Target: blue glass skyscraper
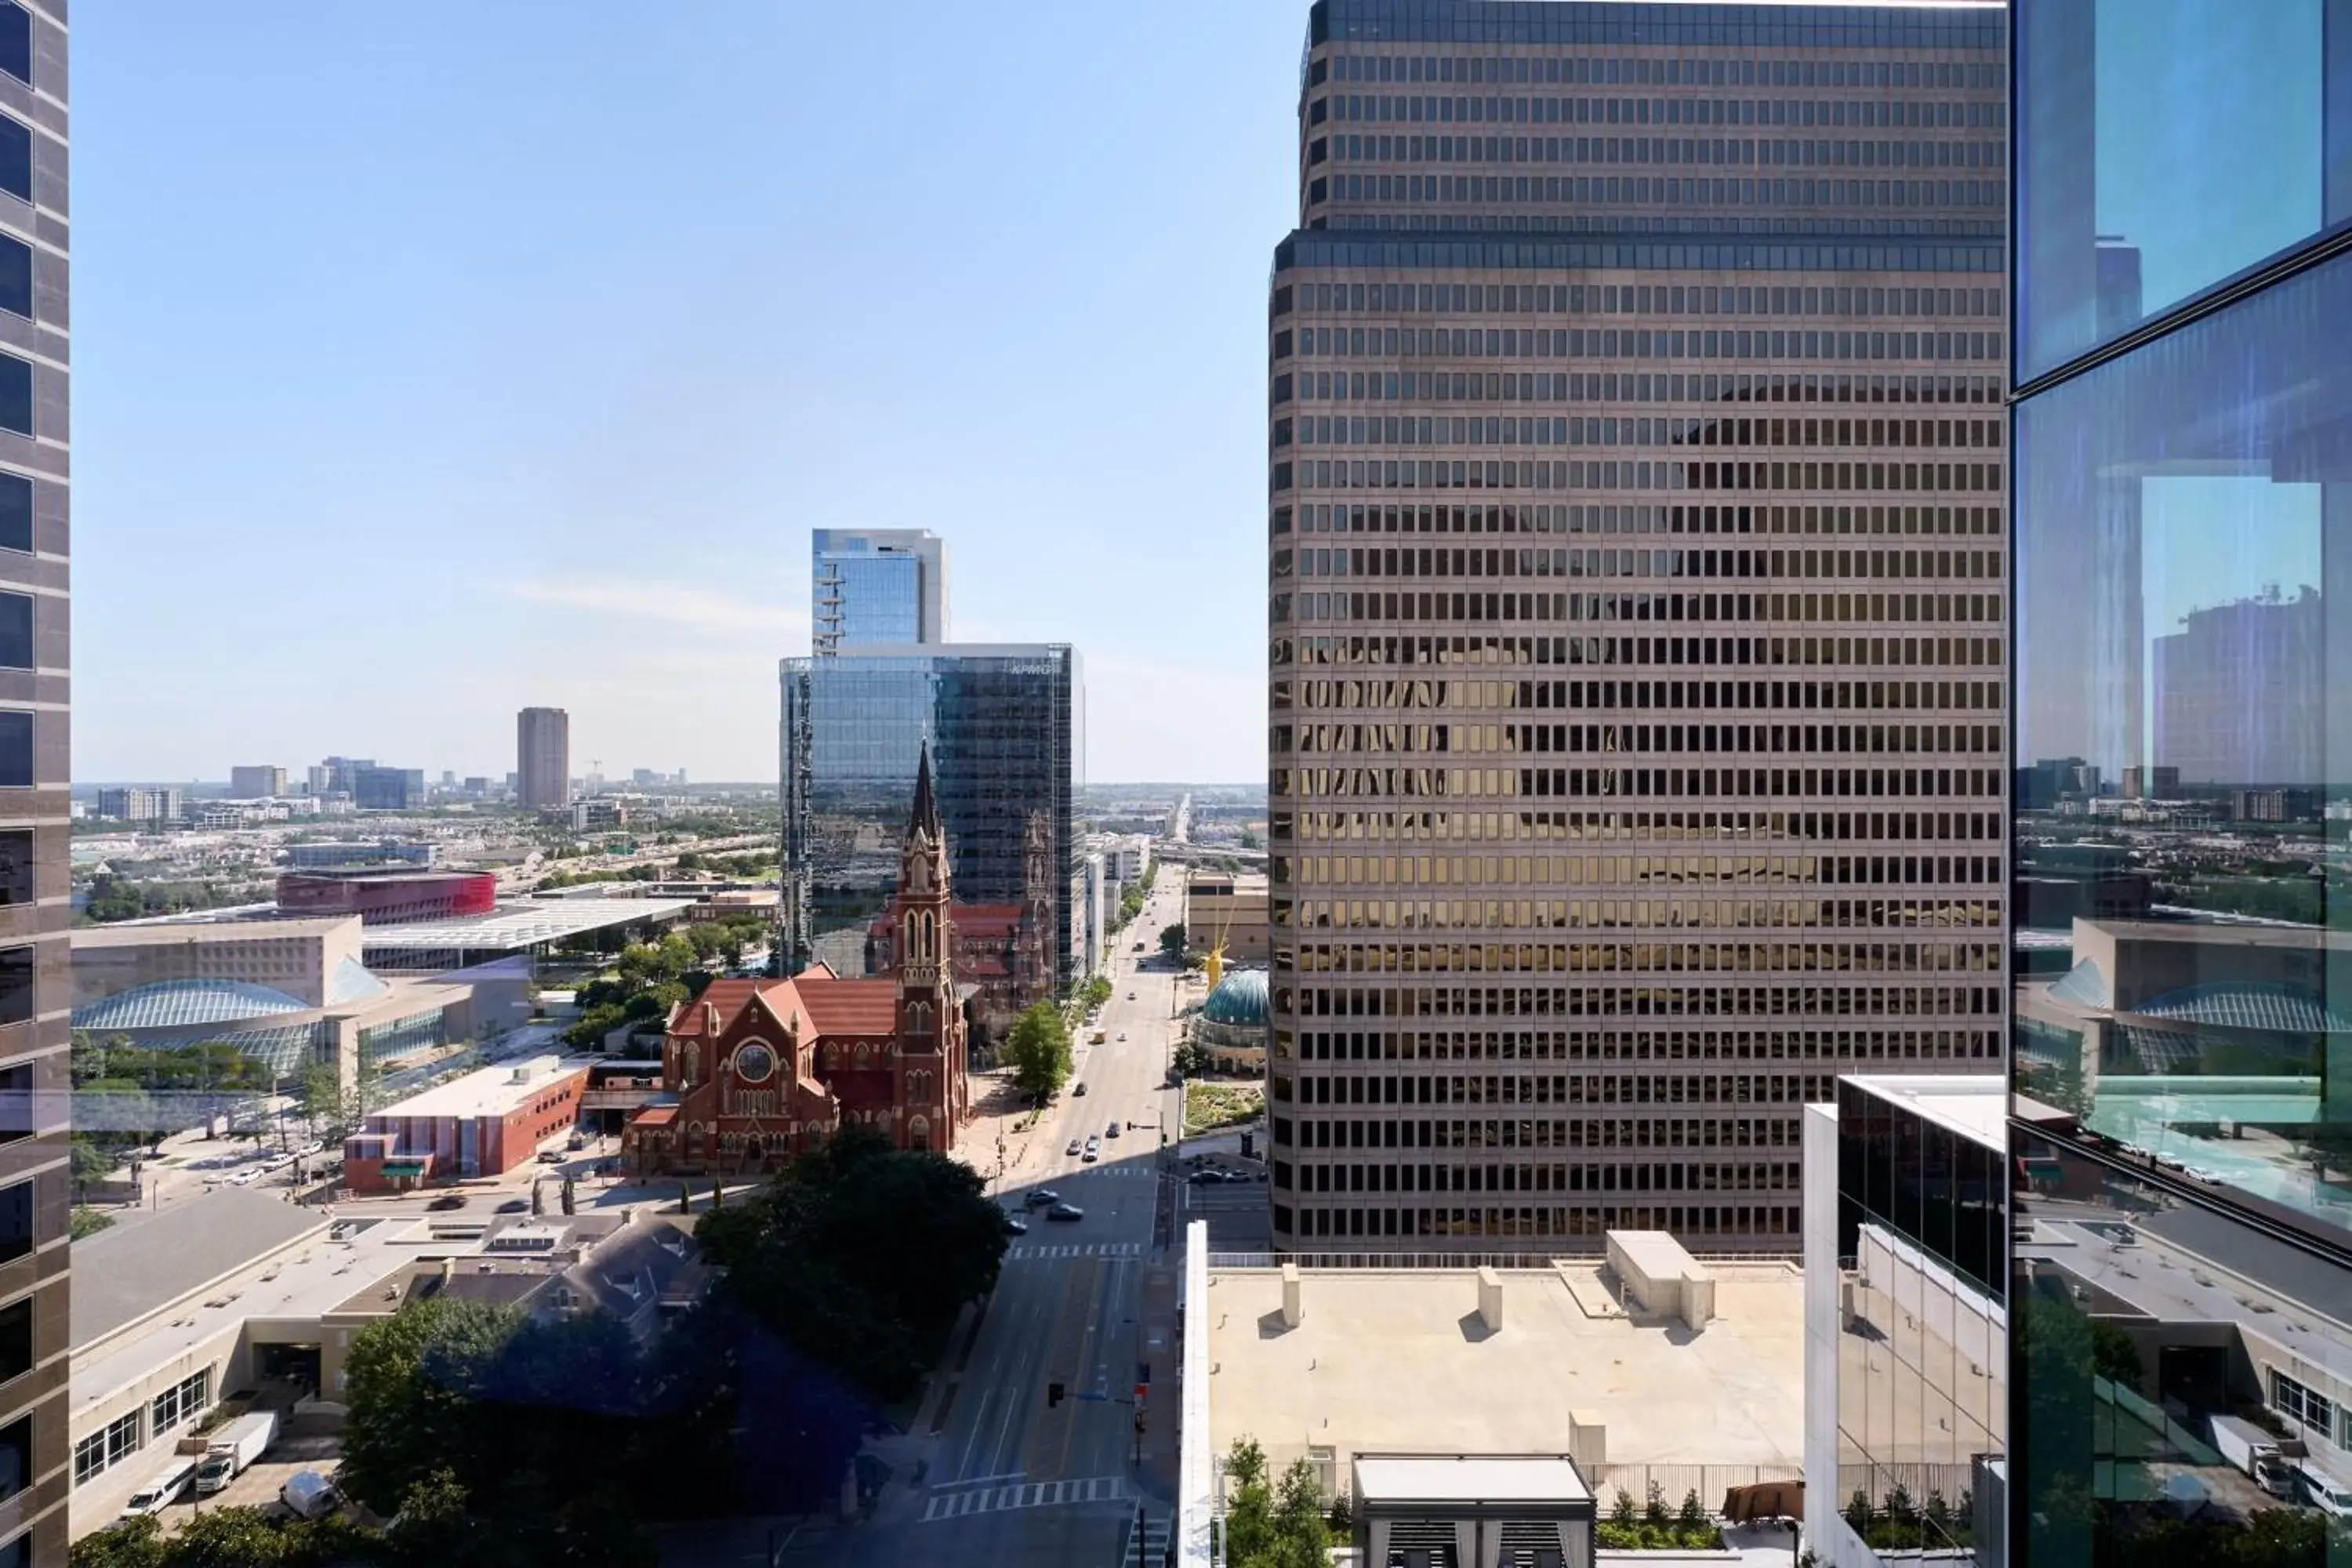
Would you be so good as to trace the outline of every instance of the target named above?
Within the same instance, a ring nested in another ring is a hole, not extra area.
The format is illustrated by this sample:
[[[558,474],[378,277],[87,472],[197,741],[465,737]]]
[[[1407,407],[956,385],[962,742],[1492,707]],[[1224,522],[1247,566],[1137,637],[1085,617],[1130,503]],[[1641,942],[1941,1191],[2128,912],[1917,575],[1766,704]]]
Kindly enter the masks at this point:
[[[846,647],[938,643],[946,640],[946,568],[944,542],[926,529],[870,531],[819,529],[812,531],[812,642],[816,654],[832,654]]]

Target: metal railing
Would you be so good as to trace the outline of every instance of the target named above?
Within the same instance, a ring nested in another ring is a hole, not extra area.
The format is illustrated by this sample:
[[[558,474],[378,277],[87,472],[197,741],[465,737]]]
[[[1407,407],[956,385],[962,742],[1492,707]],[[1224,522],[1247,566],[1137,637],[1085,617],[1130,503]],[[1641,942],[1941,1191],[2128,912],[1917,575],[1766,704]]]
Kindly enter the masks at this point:
[[[1306,1269],[1401,1270],[1491,1268],[1526,1271],[1549,1271],[1556,1267],[1590,1268],[1604,1264],[1605,1254],[1597,1248],[1591,1252],[1339,1252],[1333,1253],[1254,1251],[1210,1252],[1209,1264],[1213,1270],[1272,1269],[1289,1262]],[[1801,1259],[1793,1253],[1709,1251],[1692,1250],[1693,1259],[1702,1265],[1761,1266],[1795,1269]]]

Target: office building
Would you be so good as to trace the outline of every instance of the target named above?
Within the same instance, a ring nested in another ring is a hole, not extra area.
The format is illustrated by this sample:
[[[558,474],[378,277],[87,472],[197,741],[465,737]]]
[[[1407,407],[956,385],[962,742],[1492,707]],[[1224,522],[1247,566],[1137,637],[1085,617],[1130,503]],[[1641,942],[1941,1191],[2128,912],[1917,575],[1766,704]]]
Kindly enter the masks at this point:
[[[1185,889],[1184,921],[1188,952],[1204,955],[1213,951],[1223,951],[1228,963],[1264,964],[1270,961],[1272,947],[1269,921],[1270,889],[1266,877],[1196,868],[1188,874]]]
[[[288,793],[288,772],[284,767],[268,765],[249,766],[232,766],[229,796],[239,799],[271,799],[284,797]]]
[[[940,643],[948,640],[945,542],[928,530],[816,530],[812,533],[812,614],[814,651],[822,656],[854,647]]]
[[[1796,1247],[1799,1110],[1837,1074],[1996,1059],[2003,737],[2004,11],[1986,5],[1868,7],[1318,0],[1299,77],[1299,228],[1276,247],[1268,328],[1274,1237],[1289,1248],[1593,1250],[1608,1229],[1668,1229],[1699,1249]]]
[[[2021,800],[2011,856],[2021,882],[2102,847],[2158,880],[2157,920],[2075,920],[2054,963],[2021,966],[2011,1010],[2009,1563],[2023,1568],[2133,1560],[2328,1562],[2352,1504],[2352,1112],[2342,1069],[2352,1032],[2352,944],[2341,907],[2342,798],[2352,777],[2352,264],[2341,238],[2352,208],[2352,151],[2337,123],[2352,89],[2339,5],[2119,8],[2087,0],[2022,0],[2015,8],[2018,168],[2013,401],[2016,754],[2080,756],[2133,793],[2231,801],[2259,830],[2216,830],[2208,813],[2140,813],[2127,837]],[[2116,287],[2110,256],[2129,251],[2132,286]]]
[[[518,714],[518,769],[515,784],[520,804],[529,809],[561,810],[570,800],[568,710],[551,708],[525,708]]]
[[[782,661],[783,941],[787,974],[807,966],[821,931],[864,924],[887,903],[898,872],[896,847],[922,755],[929,753],[958,896],[975,904],[1018,906],[1045,932],[1057,991],[1069,985],[1085,931],[1071,888],[1077,867],[1072,810],[1084,758],[1083,678],[1076,651],[1063,645],[954,645],[868,648]]]
[[[588,1058],[547,1056],[481,1068],[367,1114],[361,1127],[345,1138],[344,1182],[357,1193],[396,1192],[460,1180],[497,1176],[530,1161],[549,1140],[571,1131],[577,1121],[590,1067]]]
[[[1803,1137],[1805,1544],[1827,1568],[1878,1568],[1883,1562],[2000,1562],[2009,1416],[2004,1082],[1996,1071],[1966,1075],[1852,1076],[1836,1080],[1833,1100],[1806,1108]]]
[[[0,1135],[0,1566],[64,1560],[68,1410],[63,1325],[68,1309],[68,1068],[69,742],[68,48],[65,5],[46,0],[0,5],[0,310],[10,324],[0,355],[0,1082],[8,1110]]]
[[[97,803],[98,816],[141,824],[163,824],[179,822],[184,813],[182,792],[175,786],[110,786],[99,789]]]
[[[375,760],[330,756],[320,764],[306,770],[310,793],[315,796],[333,795],[351,795],[357,794],[359,773],[376,767]]]
[[[367,766],[354,770],[352,790],[354,803],[360,809],[408,810],[423,806],[427,799],[423,770]]]

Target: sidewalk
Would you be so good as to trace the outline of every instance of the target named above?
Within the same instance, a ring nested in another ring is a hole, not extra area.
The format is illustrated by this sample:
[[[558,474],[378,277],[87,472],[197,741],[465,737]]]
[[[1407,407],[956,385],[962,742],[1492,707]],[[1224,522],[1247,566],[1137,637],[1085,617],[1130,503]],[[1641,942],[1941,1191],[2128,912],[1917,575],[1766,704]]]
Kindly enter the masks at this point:
[[[1176,1309],[1178,1277],[1182,1265],[1181,1251],[1171,1259],[1166,1258],[1147,1265],[1141,1282],[1139,1327],[1142,1358],[1150,1370],[1142,1446],[1142,1465],[1135,1479],[1138,1489],[1159,1504],[1171,1503],[1178,1492],[1180,1454],[1181,1341]]]

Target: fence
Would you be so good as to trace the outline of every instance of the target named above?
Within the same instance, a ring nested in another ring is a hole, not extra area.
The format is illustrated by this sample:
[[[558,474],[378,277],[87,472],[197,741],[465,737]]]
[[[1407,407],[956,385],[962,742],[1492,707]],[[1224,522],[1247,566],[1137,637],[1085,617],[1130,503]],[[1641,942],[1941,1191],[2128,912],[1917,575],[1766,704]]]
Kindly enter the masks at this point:
[[[1509,1270],[1547,1271],[1556,1267],[1588,1268],[1603,1265],[1606,1256],[1598,1249],[1589,1253],[1495,1252],[1491,1253],[1338,1252],[1334,1253],[1212,1252],[1208,1258],[1212,1270],[1270,1269],[1292,1263],[1303,1269],[1403,1270],[1408,1269],[1464,1269],[1488,1267]],[[1796,1268],[1801,1260],[1792,1253],[1692,1251],[1693,1259],[1703,1266],[1766,1267],[1777,1270]]]
[[[1585,1479],[1592,1489],[1601,1518],[1610,1518],[1617,1508],[1617,1492],[1624,1491],[1637,1512],[1646,1506],[1651,1486],[1655,1485],[1668,1512],[1677,1510],[1686,1494],[1696,1492],[1701,1508],[1712,1516],[1719,1510],[1729,1489],[1766,1482],[1800,1482],[1803,1479],[1801,1467],[1790,1465],[1678,1463],[1603,1463],[1591,1467]]]

